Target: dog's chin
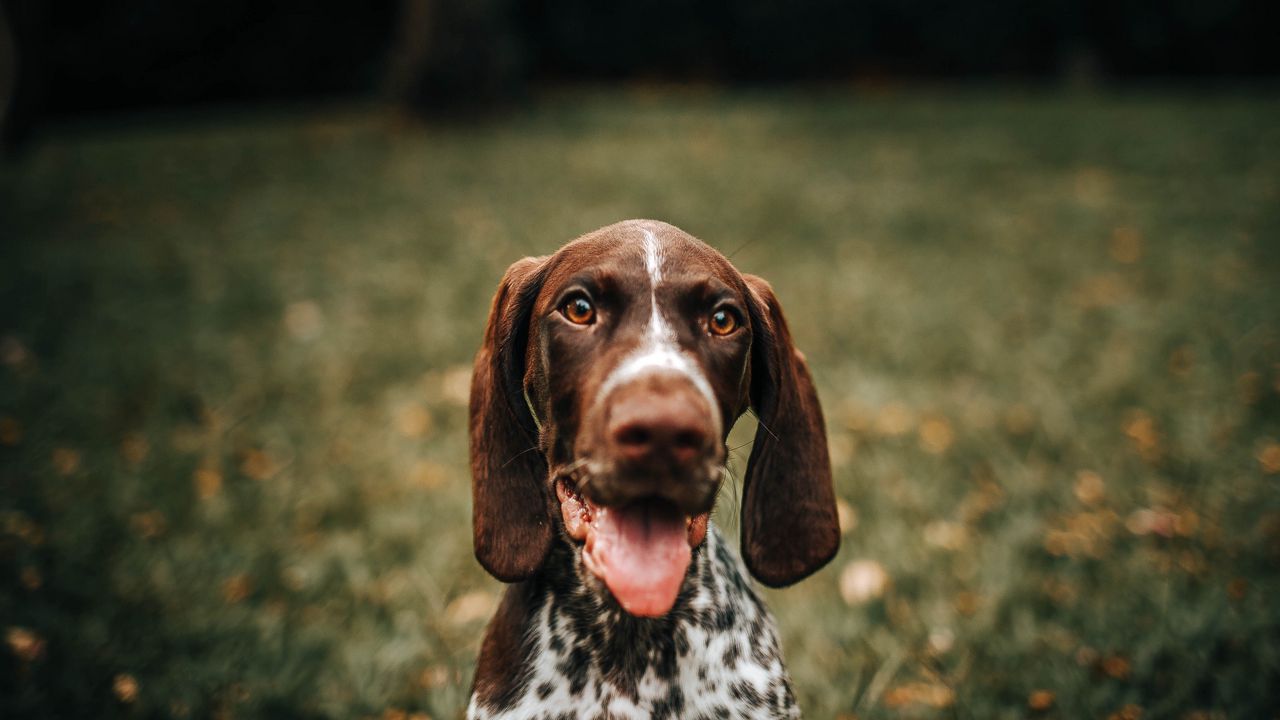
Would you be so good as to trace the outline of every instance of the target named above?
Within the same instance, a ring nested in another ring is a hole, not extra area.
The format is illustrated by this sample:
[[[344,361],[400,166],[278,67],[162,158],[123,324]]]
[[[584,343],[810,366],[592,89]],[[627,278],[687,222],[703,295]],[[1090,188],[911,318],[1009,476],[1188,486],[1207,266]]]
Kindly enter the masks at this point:
[[[661,617],[672,609],[691,560],[692,550],[705,541],[709,512],[687,514],[670,501],[657,497],[644,498],[623,505],[607,507],[594,502],[576,489],[572,482],[561,478],[554,482],[566,532],[573,541],[581,544],[581,558],[584,568],[606,586],[613,597],[626,612],[639,617]]]

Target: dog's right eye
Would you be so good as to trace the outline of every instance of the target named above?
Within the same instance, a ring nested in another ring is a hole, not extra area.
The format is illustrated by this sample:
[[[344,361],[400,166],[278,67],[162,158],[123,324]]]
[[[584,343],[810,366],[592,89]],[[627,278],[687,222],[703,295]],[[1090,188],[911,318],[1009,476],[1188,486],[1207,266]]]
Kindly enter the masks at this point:
[[[587,298],[579,296],[567,301],[561,308],[561,312],[569,321],[579,325],[587,325],[592,323],[595,318],[595,311],[593,306]]]
[[[725,336],[734,332],[739,326],[739,322],[738,317],[735,312],[727,309],[719,309],[710,316],[708,323],[708,327],[712,334],[719,336]]]

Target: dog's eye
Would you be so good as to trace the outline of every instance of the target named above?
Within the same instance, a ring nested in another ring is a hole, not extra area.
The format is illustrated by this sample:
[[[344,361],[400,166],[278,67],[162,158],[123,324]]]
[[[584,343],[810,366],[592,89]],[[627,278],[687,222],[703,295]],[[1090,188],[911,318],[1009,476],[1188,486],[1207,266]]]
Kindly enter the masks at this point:
[[[589,300],[584,297],[579,296],[569,300],[562,306],[561,311],[564,316],[570,321],[579,325],[586,325],[592,323],[595,318],[595,311],[593,306]]]
[[[708,327],[712,334],[722,336],[728,335],[736,330],[739,325],[738,317],[733,311],[726,309],[721,309],[714,312],[710,317]]]

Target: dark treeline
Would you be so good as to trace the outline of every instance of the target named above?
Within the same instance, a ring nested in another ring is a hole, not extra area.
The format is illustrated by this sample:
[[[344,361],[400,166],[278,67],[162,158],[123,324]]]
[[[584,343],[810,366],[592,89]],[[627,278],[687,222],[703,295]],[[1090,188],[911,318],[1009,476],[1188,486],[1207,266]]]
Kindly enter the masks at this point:
[[[1,0],[16,50],[18,104],[47,115],[218,102],[360,94],[394,96],[423,108],[519,97],[532,83],[608,79],[696,80],[735,83],[839,80],[852,78],[985,77],[1056,79],[1075,74],[1120,78],[1272,75],[1280,71],[1280,56],[1270,46],[1267,0],[1180,0],[1175,2],[975,0],[965,3],[919,0],[421,0],[360,2],[212,0],[123,0],[94,4],[51,0]]]

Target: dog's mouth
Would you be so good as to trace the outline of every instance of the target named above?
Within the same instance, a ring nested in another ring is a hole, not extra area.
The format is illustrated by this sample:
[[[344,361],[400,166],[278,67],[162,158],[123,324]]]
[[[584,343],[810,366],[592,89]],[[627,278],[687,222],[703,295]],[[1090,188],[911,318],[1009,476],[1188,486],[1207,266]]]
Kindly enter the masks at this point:
[[[672,502],[656,497],[646,498],[617,507],[605,507],[593,503],[563,478],[556,480],[555,487],[567,533],[574,541],[582,543],[582,561],[587,570],[605,584],[618,603],[630,614],[643,617],[658,617],[666,614],[673,606],[692,558],[692,549],[703,542],[710,513],[684,514]]]

